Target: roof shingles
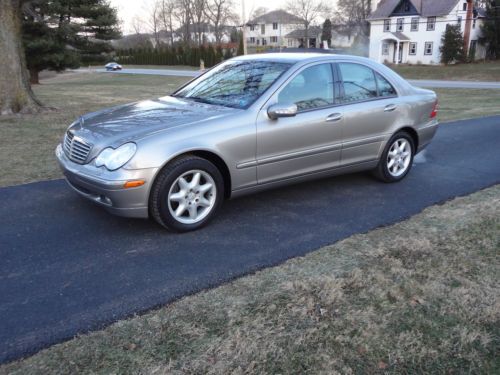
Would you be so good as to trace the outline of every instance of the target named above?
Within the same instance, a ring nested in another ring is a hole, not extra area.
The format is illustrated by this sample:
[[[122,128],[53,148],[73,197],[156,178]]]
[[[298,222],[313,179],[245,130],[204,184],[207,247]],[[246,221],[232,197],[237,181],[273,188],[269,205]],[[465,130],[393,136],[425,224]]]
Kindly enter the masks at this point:
[[[459,0],[410,0],[419,13],[422,17],[443,16],[449,14],[451,11],[457,4]],[[388,18],[399,4],[401,0],[382,0],[375,11],[367,18],[370,20]]]

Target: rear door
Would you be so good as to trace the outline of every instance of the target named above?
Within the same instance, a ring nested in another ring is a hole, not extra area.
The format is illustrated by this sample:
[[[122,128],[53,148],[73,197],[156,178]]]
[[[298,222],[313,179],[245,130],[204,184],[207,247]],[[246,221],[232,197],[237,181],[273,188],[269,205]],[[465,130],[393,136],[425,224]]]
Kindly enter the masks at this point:
[[[383,142],[394,128],[400,114],[402,107],[396,91],[389,81],[369,67],[360,63],[346,62],[340,62],[335,65],[342,84],[341,101],[344,118],[343,125],[343,146],[341,160],[341,165],[347,165],[376,160],[379,156]]]
[[[259,113],[257,120],[257,174],[259,183],[265,183],[287,178],[303,175],[338,166],[340,162],[341,148],[342,114],[340,109],[335,106],[334,93],[334,73],[332,64],[323,62],[306,66],[289,79],[271,98]],[[290,104],[295,103],[299,109],[296,117],[282,118],[275,120],[270,119],[267,114],[267,108],[271,105],[277,103]]]

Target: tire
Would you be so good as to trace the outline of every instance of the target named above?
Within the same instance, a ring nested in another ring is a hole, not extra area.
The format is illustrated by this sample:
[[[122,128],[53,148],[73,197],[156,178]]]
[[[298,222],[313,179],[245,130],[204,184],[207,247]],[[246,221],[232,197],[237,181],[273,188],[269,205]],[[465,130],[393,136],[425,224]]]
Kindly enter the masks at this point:
[[[174,160],[161,170],[156,179],[151,190],[149,202],[149,213],[162,226],[172,231],[185,232],[196,230],[207,224],[216,214],[221,205],[224,198],[224,183],[222,175],[216,166],[207,160],[196,156],[185,156]],[[199,182],[196,184],[196,177]]]
[[[410,170],[411,170],[415,153],[415,145],[412,137],[406,132],[402,131],[393,135],[387,144],[383,152],[379,163],[373,173],[375,177],[384,182],[389,183],[399,182],[406,177]]]

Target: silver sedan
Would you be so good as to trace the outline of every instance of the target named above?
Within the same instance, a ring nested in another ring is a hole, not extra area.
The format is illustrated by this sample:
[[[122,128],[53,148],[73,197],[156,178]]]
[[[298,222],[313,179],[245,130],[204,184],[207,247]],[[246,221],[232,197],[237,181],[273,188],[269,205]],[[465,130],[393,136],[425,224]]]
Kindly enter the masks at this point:
[[[129,217],[153,218],[164,227],[177,231],[187,231],[199,228],[213,218],[224,199],[312,179],[357,171],[368,170],[385,183],[401,181],[411,169],[414,155],[428,145],[437,130],[437,100],[434,92],[414,87],[390,69],[365,58],[338,55],[281,53],[244,56],[228,60],[189,82],[170,96],[123,105],[84,115],[71,124],[56,151],[57,158],[71,187],[80,194],[119,215]]]

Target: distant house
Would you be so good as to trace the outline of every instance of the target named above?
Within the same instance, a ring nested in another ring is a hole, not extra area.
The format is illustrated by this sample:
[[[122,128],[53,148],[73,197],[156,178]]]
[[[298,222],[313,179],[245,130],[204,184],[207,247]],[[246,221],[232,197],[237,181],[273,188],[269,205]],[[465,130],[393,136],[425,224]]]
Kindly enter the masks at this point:
[[[485,55],[485,48],[477,43],[481,33],[480,29],[485,13],[483,8],[475,8],[474,0],[382,0],[368,19],[371,29],[369,54],[370,58],[380,62],[422,64],[440,64],[441,55],[440,50],[442,37],[447,25],[459,24],[461,28],[464,38],[465,51],[476,59],[482,59]]]
[[[329,47],[336,48],[346,48],[351,47],[354,41],[354,33],[349,33],[333,29],[332,32],[332,38],[329,44]],[[306,33],[304,28],[298,28],[289,33],[284,36],[285,42],[285,46],[293,48],[304,47],[307,45],[305,35]],[[316,26],[312,26],[308,28],[307,39],[309,39],[309,46],[312,47],[321,48],[321,41],[322,27]]]
[[[285,47],[287,43],[284,36],[299,28],[305,23],[302,19],[283,10],[274,10],[250,20],[246,25],[246,31],[247,45],[252,47],[261,46],[267,46],[276,47],[281,46]]]

